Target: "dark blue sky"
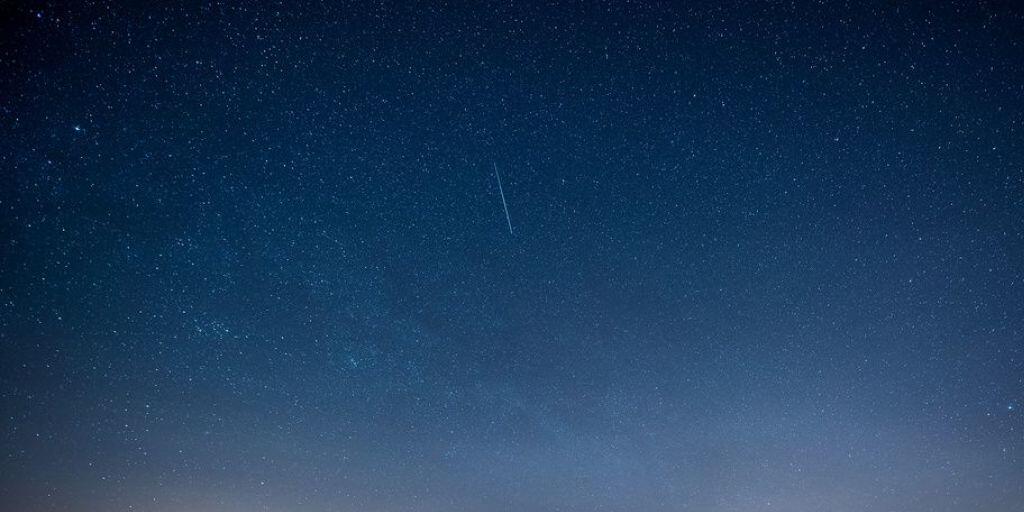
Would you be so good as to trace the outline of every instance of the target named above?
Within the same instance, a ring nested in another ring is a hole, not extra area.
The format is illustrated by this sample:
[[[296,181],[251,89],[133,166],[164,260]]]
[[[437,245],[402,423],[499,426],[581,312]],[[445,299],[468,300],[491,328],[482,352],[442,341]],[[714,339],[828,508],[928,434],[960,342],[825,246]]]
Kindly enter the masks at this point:
[[[469,5],[301,1],[184,3],[14,1],[0,7],[0,505],[2,511],[671,511],[1008,512],[1024,506],[1024,14],[1006,2],[488,2]],[[509,233],[494,167],[500,172],[514,234]]]

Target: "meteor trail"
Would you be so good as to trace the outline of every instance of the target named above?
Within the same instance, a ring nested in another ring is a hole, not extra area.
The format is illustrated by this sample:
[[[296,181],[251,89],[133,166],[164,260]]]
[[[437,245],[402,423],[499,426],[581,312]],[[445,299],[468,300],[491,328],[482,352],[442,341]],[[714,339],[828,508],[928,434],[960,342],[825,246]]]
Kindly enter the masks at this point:
[[[496,163],[492,162],[499,186],[499,190],[501,197],[506,218],[510,234],[514,236],[510,217],[499,173],[497,168]]]

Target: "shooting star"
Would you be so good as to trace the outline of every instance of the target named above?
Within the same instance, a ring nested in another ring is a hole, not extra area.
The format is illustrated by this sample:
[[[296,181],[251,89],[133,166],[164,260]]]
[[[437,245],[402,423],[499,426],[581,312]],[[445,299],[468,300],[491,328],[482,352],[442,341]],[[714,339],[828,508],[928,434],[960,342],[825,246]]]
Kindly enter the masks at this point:
[[[492,162],[497,180],[505,214],[509,229],[510,235],[514,236],[510,217],[509,212],[504,194],[499,172],[497,168],[496,163]]]

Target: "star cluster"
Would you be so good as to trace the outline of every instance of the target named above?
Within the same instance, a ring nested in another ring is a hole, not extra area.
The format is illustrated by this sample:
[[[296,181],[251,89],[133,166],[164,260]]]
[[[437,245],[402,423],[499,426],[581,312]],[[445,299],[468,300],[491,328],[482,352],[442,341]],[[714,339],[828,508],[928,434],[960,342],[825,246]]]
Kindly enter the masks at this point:
[[[228,2],[12,2],[0,11],[0,509],[31,511],[710,511],[1007,512],[1024,506],[1024,72],[1024,13],[1008,2],[401,2]]]

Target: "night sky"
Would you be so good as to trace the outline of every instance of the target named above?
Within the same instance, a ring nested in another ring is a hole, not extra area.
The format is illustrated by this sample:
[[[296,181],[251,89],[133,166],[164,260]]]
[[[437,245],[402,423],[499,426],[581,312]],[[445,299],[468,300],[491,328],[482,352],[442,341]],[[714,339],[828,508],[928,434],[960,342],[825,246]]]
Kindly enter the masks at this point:
[[[0,20],[0,511],[315,512],[1019,511],[1024,507],[1024,7],[1010,2],[473,2],[296,2],[3,2]]]

